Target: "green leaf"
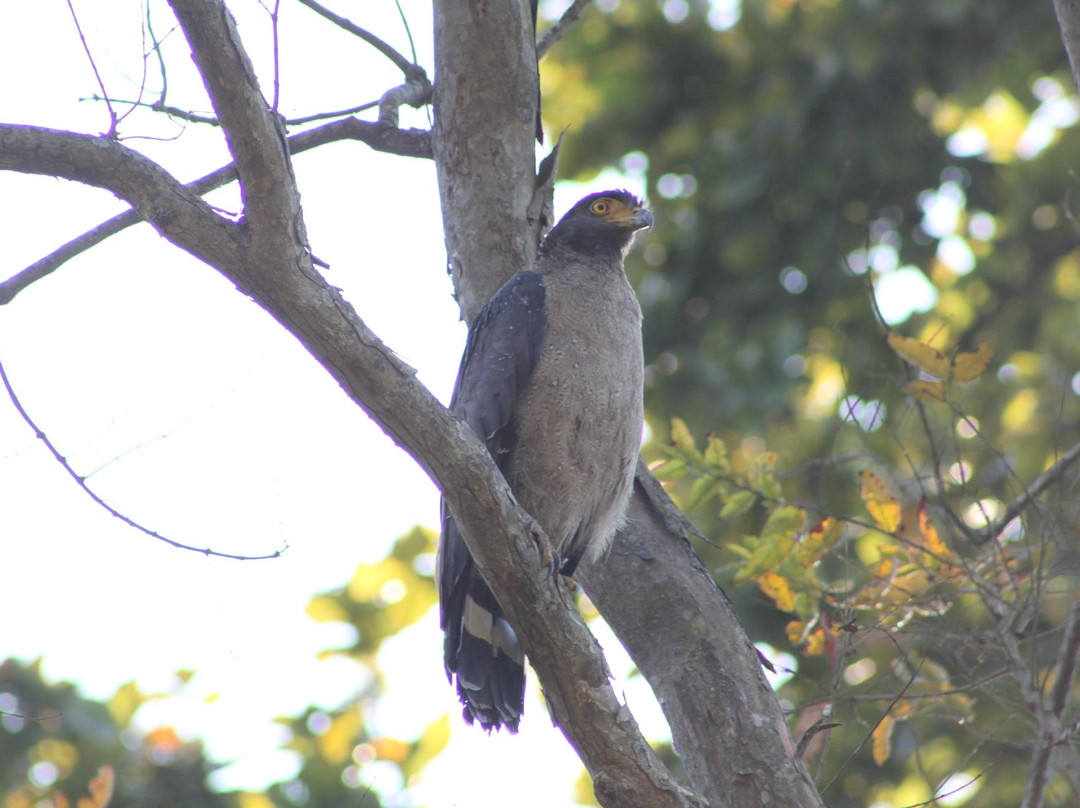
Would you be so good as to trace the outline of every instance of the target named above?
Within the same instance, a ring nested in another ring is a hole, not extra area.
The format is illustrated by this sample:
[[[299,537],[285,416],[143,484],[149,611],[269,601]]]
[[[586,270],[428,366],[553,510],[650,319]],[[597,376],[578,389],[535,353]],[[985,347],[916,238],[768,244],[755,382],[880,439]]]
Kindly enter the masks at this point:
[[[712,435],[709,435],[704,455],[705,462],[711,468],[720,472],[726,472],[730,471],[730,461],[727,447],[723,440]]]
[[[685,505],[685,509],[690,510],[698,507],[714,497],[719,493],[724,483],[722,479],[711,476],[703,476],[695,480],[686,499]]]
[[[752,491],[748,490],[741,490],[728,497],[720,511],[720,519],[726,519],[731,518],[748,509],[754,502],[756,498],[756,494]]]
[[[756,491],[767,499],[779,499],[781,495],[781,488],[773,476],[777,457],[776,451],[763,453],[755,458],[750,468],[748,477],[750,488]]]
[[[674,481],[680,479],[687,473],[688,465],[686,461],[680,458],[667,460],[652,468],[652,472],[657,479],[664,481]]]
[[[693,436],[685,422],[677,417],[672,419],[671,426],[671,439],[672,445],[676,452],[689,460],[700,463],[704,463],[704,456],[696,447]]]

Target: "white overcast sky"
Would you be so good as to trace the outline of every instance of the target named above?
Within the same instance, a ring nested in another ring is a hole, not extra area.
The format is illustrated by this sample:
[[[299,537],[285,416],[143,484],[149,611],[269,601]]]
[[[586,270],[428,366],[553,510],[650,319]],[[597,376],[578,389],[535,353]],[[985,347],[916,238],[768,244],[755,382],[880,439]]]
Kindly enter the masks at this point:
[[[174,687],[173,671],[186,667],[199,672],[182,696],[147,706],[137,720],[145,729],[164,722],[205,741],[212,758],[233,764],[215,776],[217,786],[255,788],[295,775],[297,765],[274,718],[314,704],[332,708],[350,699],[361,684],[360,672],[348,662],[316,659],[317,652],[349,640],[344,627],[314,623],[302,611],[313,593],[345,584],[357,563],[382,558],[393,540],[415,524],[437,525],[437,492],[424,474],[380,432],[292,338],[220,276],[141,225],[72,261],[0,310],[0,356],[27,410],[95,490],[125,514],[178,541],[232,553],[261,554],[289,545],[279,560],[237,563],[174,550],[123,525],[90,502],[4,400],[0,400],[0,658],[42,659],[46,677],[74,681],[87,696],[103,699],[131,678],[149,692]],[[312,249],[361,316],[446,401],[465,336],[447,279],[434,167],[430,162],[380,155],[359,144],[344,142],[295,159]],[[580,764],[548,719],[533,685],[520,736],[491,738],[464,726],[441,665],[441,638],[435,612],[390,644],[381,656],[388,691],[371,720],[385,733],[409,738],[448,709],[455,719],[451,746],[410,793],[401,793],[390,771],[373,768],[366,776],[390,804],[500,806],[505,804],[567,806]],[[0,120],[97,134],[109,128],[105,106],[87,99],[99,92],[65,1],[43,0],[0,9]],[[343,108],[375,98],[401,80],[389,61],[290,0],[281,3],[282,110],[287,116]],[[108,193],[57,180],[0,172],[0,223],[5,277],[125,207]],[[72,0],[109,95],[132,100],[143,79],[142,3]],[[122,131],[159,137],[125,141],[188,181],[228,160],[217,130],[181,125],[140,113]],[[167,42],[170,105],[207,111],[201,87],[164,3],[156,2],[152,23]],[[271,75],[268,16],[255,0],[230,2],[246,45],[264,78]],[[392,0],[371,0],[338,8],[407,54],[405,31]],[[429,0],[403,0],[421,63],[432,70]],[[586,186],[560,186],[556,202],[562,211],[584,192],[619,183],[642,193],[640,178],[607,175]],[[236,211],[235,191],[227,189],[210,197],[221,208]],[[662,733],[654,708],[642,707],[644,723]],[[425,114],[409,111],[403,125],[426,126]],[[160,86],[153,60],[148,86]],[[641,682],[627,685],[632,704]]]

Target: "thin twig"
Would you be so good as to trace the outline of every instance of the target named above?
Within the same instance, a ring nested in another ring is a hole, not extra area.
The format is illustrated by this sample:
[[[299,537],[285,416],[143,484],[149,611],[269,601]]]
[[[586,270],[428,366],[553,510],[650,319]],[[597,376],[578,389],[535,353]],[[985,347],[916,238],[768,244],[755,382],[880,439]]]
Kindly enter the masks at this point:
[[[190,111],[167,105],[160,98],[151,102],[136,100],[132,101],[108,98],[95,95],[87,99],[79,99],[84,100],[103,101],[107,104],[114,103],[128,105],[133,108],[140,107],[147,108],[153,111],[163,113],[171,117],[194,123],[206,124],[214,126],[220,126],[220,122],[214,117],[203,115]]]
[[[541,58],[558,42],[578,19],[586,7],[590,4],[591,0],[574,0],[557,22],[548,29],[537,43],[536,48],[537,59]]]
[[[158,62],[161,81],[161,90],[157,100],[159,104],[164,105],[167,91],[167,72],[165,63],[161,48],[163,42],[158,39],[152,27],[151,5],[147,2],[146,11],[146,28],[153,44],[151,51],[155,56]]]
[[[115,136],[117,128],[118,120],[116,113],[108,99],[108,95],[102,79],[90,50],[71,0],[67,0],[67,4],[84,50],[107,106],[110,118],[110,127],[106,136],[111,138]]]
[[[206,116],[193,112],[166,105],[160,99],[154,102],[118,100],[114,99],[115,103],[147,108],[156,112],[161,112],[173,118],[190,122],[220,126],[220,122],[214,117]],[[380,101],[369,101],[346,109],[324,112],[296,118],[285,118],[284,122],[286,126],[296,126],[323,120],[327,120],[352,115],[379,106]],[[106,100],[95,95],[91,99],[97,101]]]
[[[201,548],[185,544],[166,537],[138,523],[118,511],[107,503],[88,486],[84,478],[76,472],[47,436],[37,425],[25,410],[13,389],[2,363],[0,361],[0,378],[10,400],[20,416],[47,448],[57,461],[88,497],[117,519],[147,535],[178,549],[196,552],[204,555],[234,560],[262,560],[280,557],[287,547],[269,554],[256,556],[237,555],[220,552],[207,548]]]
[[[378,107],[380,103],[379,101],[371,101],[346,109],[314,114],[302,117],[285,119],[284,123],[288,126],[301,125],[317,121],[343,117],[373,108]]]
[[[1002,516],[989,525],[975,532],[974,538],[982,543],[998,536],[1011,521],[1015,518],[1062,476],[1080,457],[1080,442],[1069,449],[1057,462],[1041,475],[1030,485],[1025,487],[1023,493],[1007,506]]]
[[[912,674],[908,681],[897,695],[892,700],[870,730],[863,738],[859,745],[852,753],[832,778],[820,791],[822,795],[838,780],[865,745],[877,728],[892,711],[895,706],[904,696],[916,679],[921,669],[921,664]]]
[[[350,117],[337,120],[287,138],[290,154],[298,154],[331,142],[350,139],[359,140],[374,149],[403,156],[432,159],[430,131],[414,129],[399,130],[382,127],[378,123],[363,121]],[[0,283],[0,306],[9,303],[15,296],[33,283],[45,277],[73,258],[119,232],[143,220],[134,210],[128,210],[100,224]],[[230,163],[183,187],[200,196],[236,180],[235,166]]]
[[[273,54],[274,74],[273,83],[274,89],[271,109],[277,111],[279,107],[280,97],[280,66],[279,49],[280,45],[279,38],[279,18],[280,0],[275,0],[274,7],[271,14],[272,28]]]
[[[407,78],[412,78],[418,74],[425,75],[424,70],[416,64],[412,63],[395,49],[373,34],[357,25],[346,18],[336,14],[313,0],[299,0],[299,2],[345,30],[360,38],[377,49],[393,62]]]

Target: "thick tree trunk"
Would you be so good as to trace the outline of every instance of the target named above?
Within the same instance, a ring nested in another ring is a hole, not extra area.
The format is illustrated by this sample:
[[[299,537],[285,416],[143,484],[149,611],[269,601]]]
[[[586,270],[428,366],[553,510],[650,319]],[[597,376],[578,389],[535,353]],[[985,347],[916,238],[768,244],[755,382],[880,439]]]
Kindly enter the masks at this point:
[[[758,655],[746,637],[729,603],[669,518],[666,524],[657,509],[676,511],[646,469],[638,477],[655,490],[650,499],[638,485],[631,511],[632,519],[606,560],[580,572],[585,588],[650,683],[664,709],[694,789],[715,807],[820,806],[821,802],[796,752],[777,700],[761,671]],[[525,213],[535,189],[533,146],[536,85],[531,23],[523,0],[497,4],[436,0],[435,150],[448,252],[462,314],[469,321],[511,274],[531,266],[538,234]],[[597,791],[605,805],[602,782]]]
[[[442,207],[448,260],[463,318],[469,323],[512,273],[531,267],[537,246],[523,225],[534,194],[536,105],[538,81],[531,15],[525,1],[477,2],[470,0],[435,0],[435,42],[436,54],[434,148]]]

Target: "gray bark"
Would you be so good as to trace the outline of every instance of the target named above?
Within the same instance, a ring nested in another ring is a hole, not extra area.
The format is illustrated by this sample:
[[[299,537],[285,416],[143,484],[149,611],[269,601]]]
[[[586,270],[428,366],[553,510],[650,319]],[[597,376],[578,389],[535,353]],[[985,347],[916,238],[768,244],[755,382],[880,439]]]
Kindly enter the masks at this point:
[[[1054,5],[1063,41],[1070,65],[1075,84],[1080,89],[1080,0],[1054,0]]]
[[[496,2],[435,0],[435,37],[434,148],[443,214],[448,261],[463,318],[469,323],[512,273],[533,265],[538,237],[523,227],[534,192],[535,162],[534,143],[538,78],[530,12],[523,0]]]

